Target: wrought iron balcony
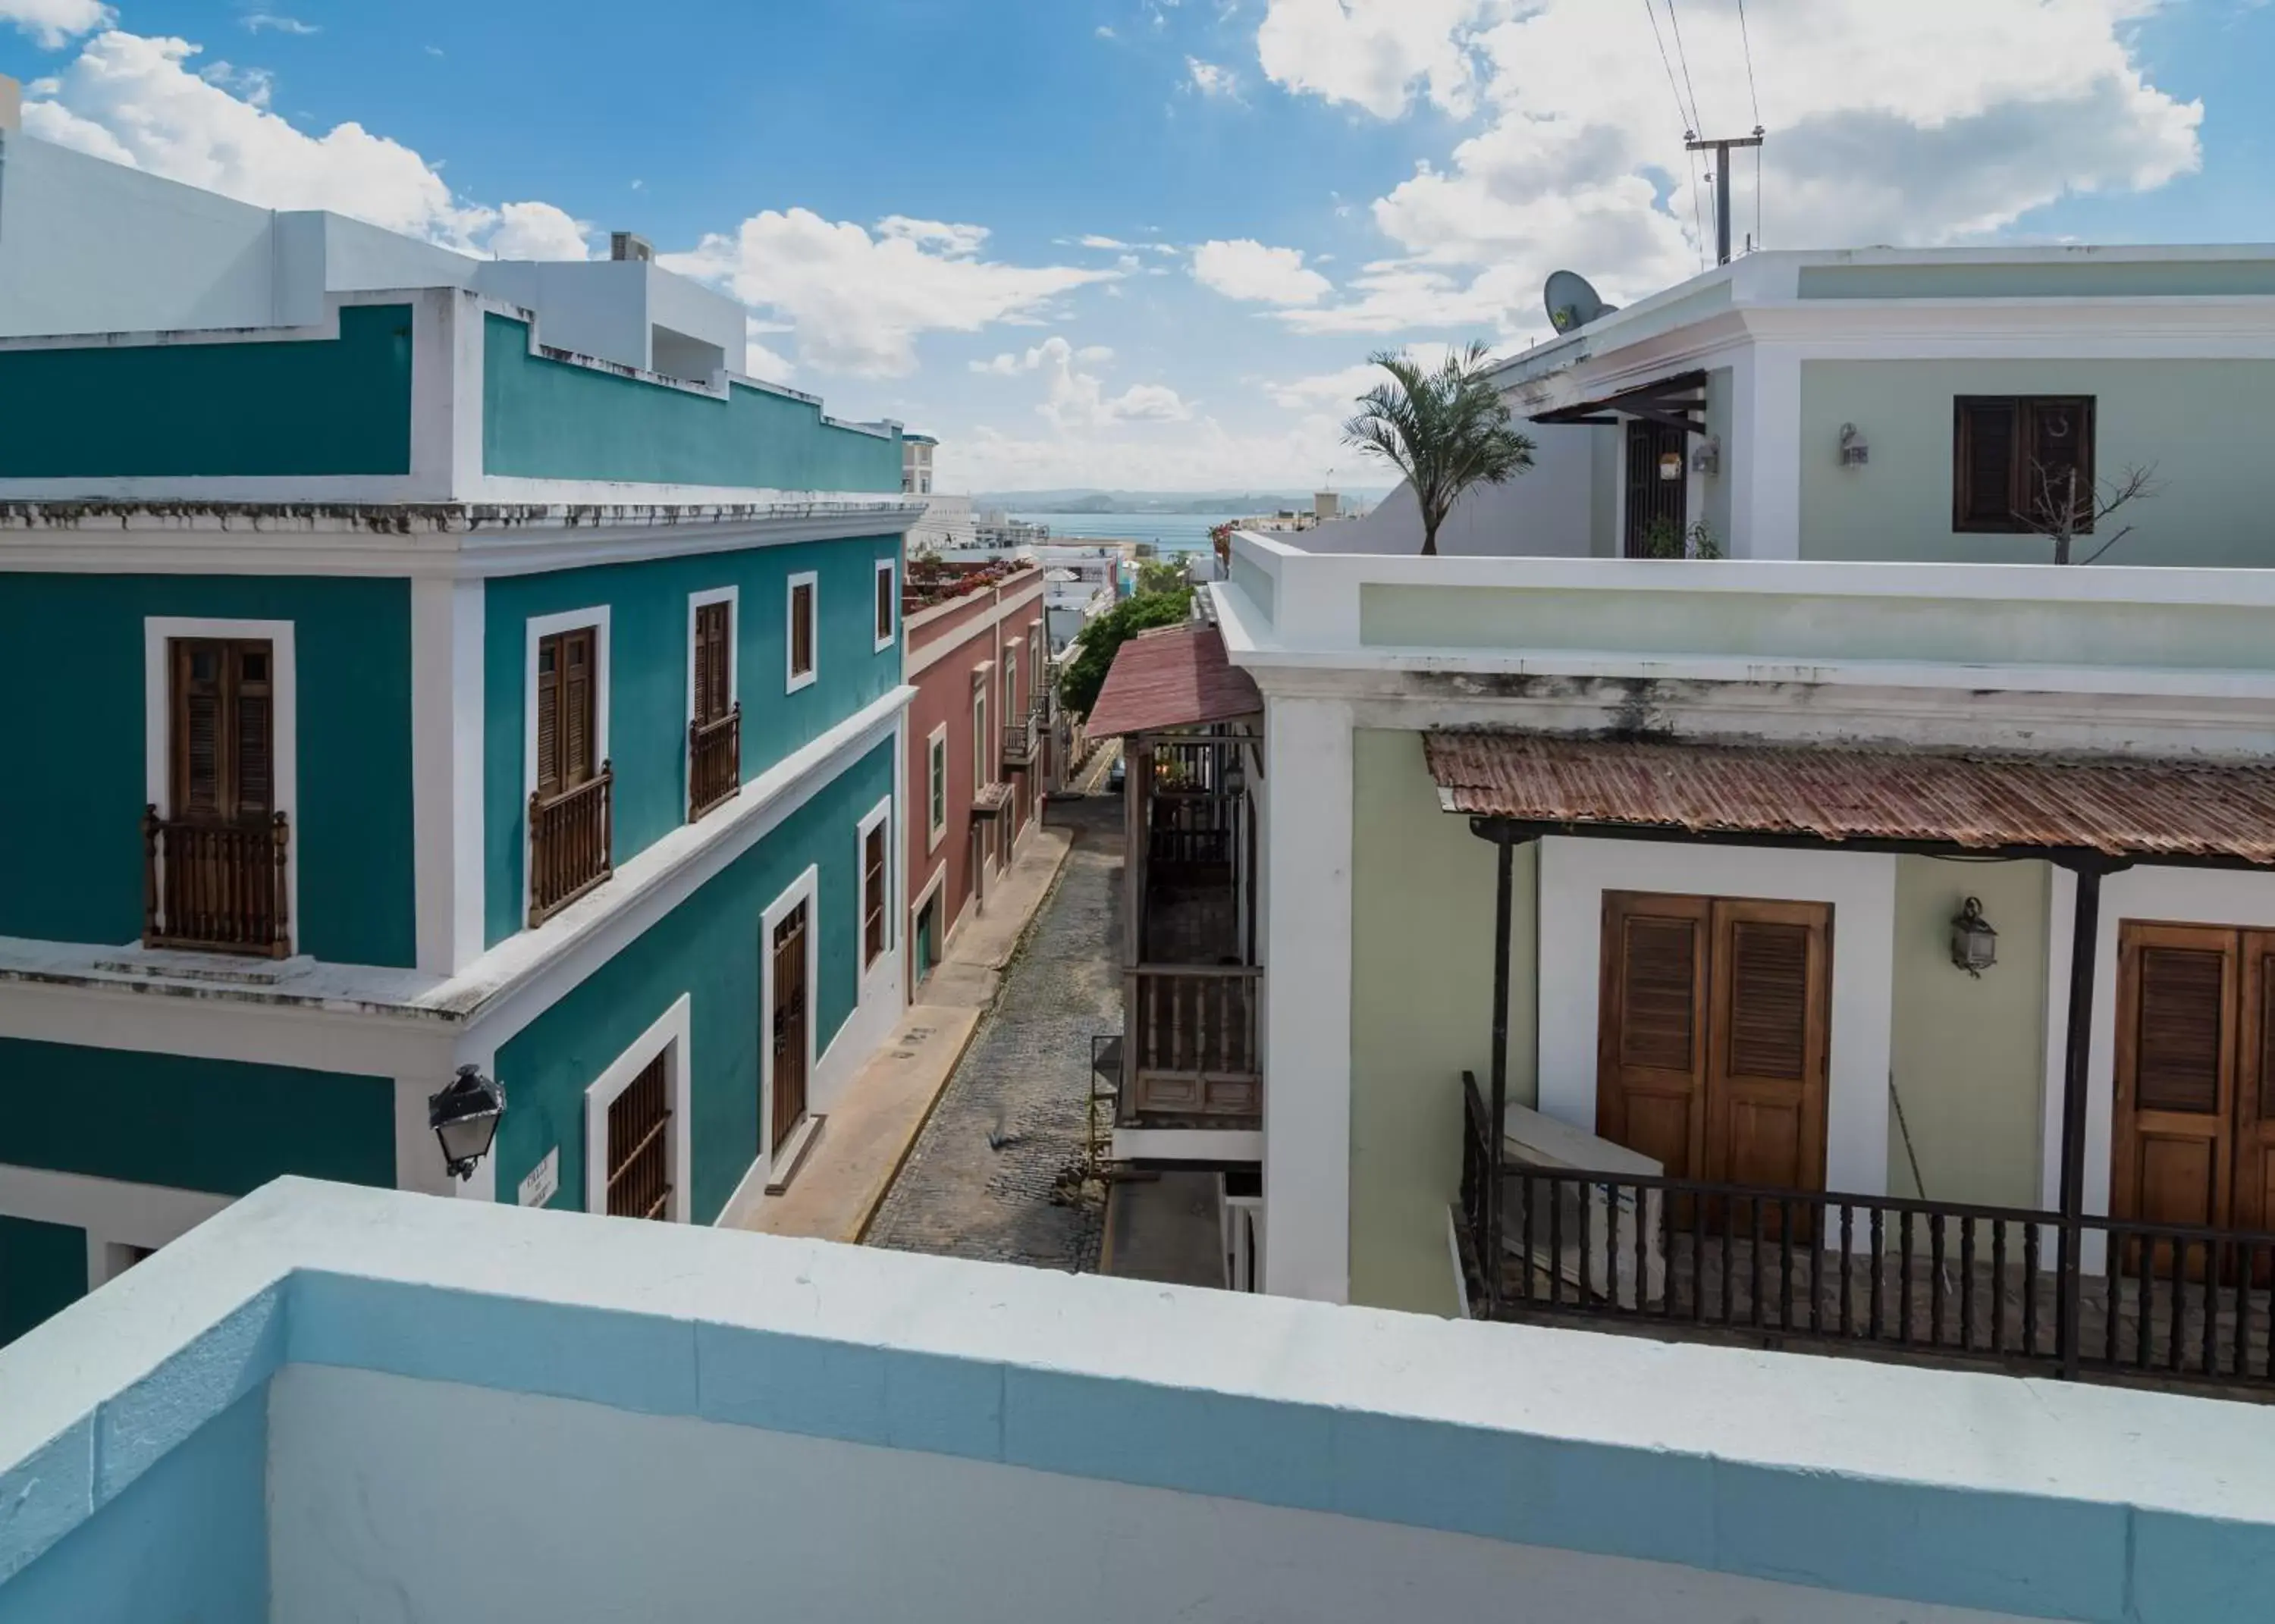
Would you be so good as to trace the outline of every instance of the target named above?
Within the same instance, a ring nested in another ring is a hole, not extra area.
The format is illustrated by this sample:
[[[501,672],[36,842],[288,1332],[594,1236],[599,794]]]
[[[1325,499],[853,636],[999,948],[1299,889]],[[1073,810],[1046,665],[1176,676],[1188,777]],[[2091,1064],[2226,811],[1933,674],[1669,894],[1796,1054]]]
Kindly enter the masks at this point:
[[[612,767],[606,760],[593,779],[549,798],[533,792],[528,804],[530,892],[527,924],[533,928],[607,880],[612,875]]]
[[[1032,767],[1038,753],[1039,723],[1037,713],[1031,711],[1024,720],[1005,723],[1002,729],[1002,764],[1005,770],[1023,770]]]
[[[289,824],[285,812],[234,824],[163,818],[155,804],[147,805],[143,820],[145,848],[145,947],[229,952],[284,958],[292,952],[288,908]]]

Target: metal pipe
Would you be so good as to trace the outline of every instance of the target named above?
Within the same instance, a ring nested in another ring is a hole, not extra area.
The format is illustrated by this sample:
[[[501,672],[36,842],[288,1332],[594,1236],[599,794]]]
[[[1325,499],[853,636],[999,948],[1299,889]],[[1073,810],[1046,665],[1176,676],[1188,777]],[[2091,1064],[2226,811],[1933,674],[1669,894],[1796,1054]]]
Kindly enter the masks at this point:
[[[1498,1309],[1500,1291],[1503,1182],[1501,1174],[1508,1086],[1508,1012],[1510,978],[1513,899],[1513,843],[1504,837],[1496,842],[1497,864],[1493,1027],[1489,1117],[1486,1124],[1488,1175],[1485,1196],[1485,1242],[1489,1255],[1480,1260],[1489,1310]],[[1527,1257],[1523,1265],[1529,1269],[1531,1262]]]
[[[2065,1043],[2063,1111],[2061,1122],[2057,1333],[2060,1375],[2073,1380],[2078,1373],[2085,1137],[2091,1013],[2103,865],[2080,864],[2075,868],[2076,885]]]

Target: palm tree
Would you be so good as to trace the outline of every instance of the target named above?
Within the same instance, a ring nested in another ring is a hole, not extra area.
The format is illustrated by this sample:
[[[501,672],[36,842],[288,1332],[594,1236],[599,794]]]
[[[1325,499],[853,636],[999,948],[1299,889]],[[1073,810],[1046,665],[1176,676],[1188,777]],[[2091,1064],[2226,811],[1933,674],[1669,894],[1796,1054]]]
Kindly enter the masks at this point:
[[[1389,374],[1392,381],[1377,385],[1357,401],[1362,410],[1344,425],[1345,442],[1391,462],[1411,485],[1420,508],[1424,531],[1421,554],[1434,555],[1439,528],[1462,494],[1475,483],[1500,484],[1532,466],[1534,442],[1511,427],[1508,408],[1483,372],[1488,351],[1476,341],[1449,353],[1435,371],[1426,371],[1402,351],[1378,351],[1369,360]]]

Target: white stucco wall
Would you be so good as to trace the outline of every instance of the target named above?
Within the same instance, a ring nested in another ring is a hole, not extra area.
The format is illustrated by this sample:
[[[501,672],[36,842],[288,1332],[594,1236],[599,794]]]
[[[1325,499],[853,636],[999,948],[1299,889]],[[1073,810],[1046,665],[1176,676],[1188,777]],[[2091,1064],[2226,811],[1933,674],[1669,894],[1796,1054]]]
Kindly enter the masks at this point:
[[[1585,556],[1591,553],[1597,441],[1610,432],[1589,427],[1522,425],[1523,431],[1535,442],[1534,466],[1500,486],[1475,486],[1460,499],[1440,531],[1439,546],[1442,555]],[[1421,520],[1410,486],[1402,483],[1367,516],[1302,533],[1295,540],[1308,552],[1413,554],[1421,547]]]
[[[1599,1556],[974,1461],[346,1369],[294,1364],[274,1378],[268,1402],[272,1617],[312,1621],[388,1618],[548,1621],[567,1619],[922,1619],[953,1624],[1084,1619],[1105,1624],[1182,1619],[1349,1624],[1414,1617],[1687,1624],[1984,1624],[2004,1614],[1885,1601],[1619,1557]]]

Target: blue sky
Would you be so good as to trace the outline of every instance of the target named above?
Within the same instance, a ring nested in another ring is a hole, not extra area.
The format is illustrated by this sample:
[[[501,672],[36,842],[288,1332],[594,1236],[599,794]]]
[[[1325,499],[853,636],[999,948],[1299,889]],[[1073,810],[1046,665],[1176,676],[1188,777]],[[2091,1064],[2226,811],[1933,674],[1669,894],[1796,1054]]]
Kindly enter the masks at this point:
[[[752,371],[812,389],[850,416],[894,415],[940,435],[949,487],[1310,485],[1385,483],[1337,444],[1335,427],[1375,347],[1537,337],[1541,276],[1568,263],[1623,300],[1696,271],[1701,245],[1682,125],[1772,129],[1760,217],[1768,246],[2016,239],[2231,240],[2262,237],[2275,105],[2252,81],[2275,62],[2275,5],[2230,0],[658,0],[632,12],[565,0],[393,1],[0,0],[0,69],[27,82],[31,132],[276,207],[331,207],[479,252],[580,253],[626,227],[753,306]],[[1741,170],[1740,230],[1755,223],[1749,168]]]

